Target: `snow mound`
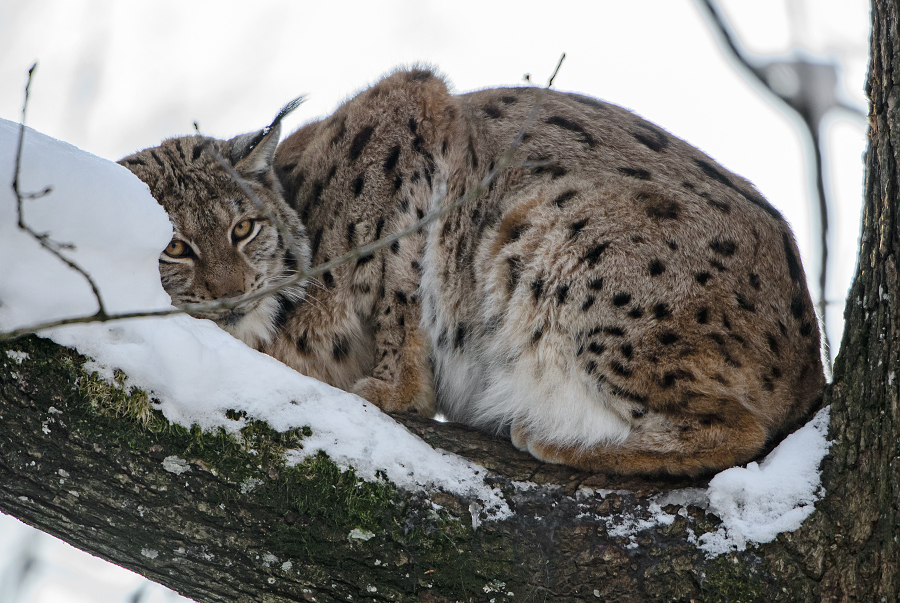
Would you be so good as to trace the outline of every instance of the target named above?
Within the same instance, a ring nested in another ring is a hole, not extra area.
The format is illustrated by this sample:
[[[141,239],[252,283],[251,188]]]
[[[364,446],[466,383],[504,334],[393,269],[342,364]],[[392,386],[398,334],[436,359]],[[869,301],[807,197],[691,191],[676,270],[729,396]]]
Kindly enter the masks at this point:
[[[826,407],[818,412],[812,421],[789,436],[759,464],[753,462],[744,467],[735,467],[719,473],[710,481],[708,492],[708,511],[721,518],[723,523],[717,531],[701,535],[699,539],[701,548],[711,555],[745,549],[748,543],[765,543],[774,540],[778,533],[795,531],[813,511],[815,503],[822,495],[819,467],[831,444],[826,438],[831,407]]]
[[[234,339],[210,321],[179,315],[60,327],[41,332],[58,343],[73,348],[95,360],[91,365],[110,378],[114,369],[121,369],[129,378],[127,385],[141,388],[160,401],[160,409],[169,420],[185,426],[196,424],[208,431],[220,427],[234,433],[246,423],[225,418],[227,409],[241,410],[280,431],[309,425],[313,434],[291,458],[294,463],[321,450],[341,466],[352,466],[362,478],[372,480],[380,471],[397,486],[413,490],[440,487],[459,495],[479,499],[487,517],[504,518],[510,511],[498,490],[485,484],[486,470],[457,456],[434,450],[365,400],[302,375]],[[158,257],[173,233],[167,216],[146,187],[125,168],[28,129],[26,133],[20,182],[23,193],[52,188],[50,194],[24,202],[26,224],[58,241],[75,245],[63,253],[89,272],[96,282],[110,313],[170,308],[170,300],[159,282]],[[18,228],[12,189],[0,186],[0,332],[64,317],[94,314],[98,307],[87,282]],[[19,125],[0,119],[0,173],[13,175]]]

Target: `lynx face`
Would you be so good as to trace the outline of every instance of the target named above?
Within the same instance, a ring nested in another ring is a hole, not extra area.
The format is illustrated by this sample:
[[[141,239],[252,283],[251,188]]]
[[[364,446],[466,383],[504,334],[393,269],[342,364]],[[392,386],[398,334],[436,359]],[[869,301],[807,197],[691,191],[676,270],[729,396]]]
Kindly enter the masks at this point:
[[[234,299],[282,284],[309,264],[308,247],[303,226],[282,199],[280,188],[271,171],[271,161],[278,135],[278,126],[272,129],[225,142],[197,136],[166,140],[158,147],[134,154],[119,161],[146,183],[169,214],[175,231],[172,240],[159,257],[161,282],[175,305]],[[221,327],[254,347],[273,340],[282,308],[304,297],[305,283],[300,283],[275,294],[244,302],[233,308],[191,312],[197,317],[213,320]],[[217,156],[231,163],[256,198],[252,199],[218,161]],[[293,251],[283,239],[273,216],[284,225],[297,246]]]

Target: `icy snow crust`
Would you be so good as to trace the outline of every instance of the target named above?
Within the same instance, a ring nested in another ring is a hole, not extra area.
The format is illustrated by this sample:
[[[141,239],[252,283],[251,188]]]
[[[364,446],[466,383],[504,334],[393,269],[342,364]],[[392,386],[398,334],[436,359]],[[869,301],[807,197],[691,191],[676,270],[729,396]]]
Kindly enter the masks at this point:
[[[376,479],[379,471],[399,487],[411,490],[439,488],[480,501],[473,504],[473,525],[480,521],[476,514],[499,520],[511,513],[500,491],[485,484],[486,470],[462,458],[433,449],[364,400],[304,376],[236,340],[210,322],[180,315],[61,327],[41,333],[94,359],[88,366],[109,377],[116,367],[130,376],[128,384],[152,393],[165,417],[176,423],[237,432],[246,422],[225,418],[226,409],[245,410],[250,418],[263,420],[279,431],[308,425],[313,430],[302,451],[291,451],[289,461],[297,462],[321,449],[341,466],[352,466],[363,479]],[[173,233],[167,217],[145,186],[126,169],[28,129],[25,138],[21,190],[29,193],[52,186],[51,194],[25,202],[25,221],[39,232],[48,232],[53,240],[76,245],[66,255],[88,271],[96,281],[110,313],[170,308],[170,301],[159,282],[157,260]],[[747,547],[747,543],[771,541],[778,532],[796,530],[813,509],[820,492],[818,466],[828,447],[825,436],[829,414],[824,410],[808,425],[788,438],[761,463],[723,471],[710,482],[709,489],[668,493],[650,505],[648,517],[602,517],[611,535],[627,536],[675,520],[662,506],[700,504],[724,521],[717,532],[702,535],[696,543],[710,555]],[[15,199],[9,186],[0,186],[0,332],[58,318],[95,313],[97,306],[87,282],[16,228]],[[19,125],[0,119],[0,173],[12,177]]]

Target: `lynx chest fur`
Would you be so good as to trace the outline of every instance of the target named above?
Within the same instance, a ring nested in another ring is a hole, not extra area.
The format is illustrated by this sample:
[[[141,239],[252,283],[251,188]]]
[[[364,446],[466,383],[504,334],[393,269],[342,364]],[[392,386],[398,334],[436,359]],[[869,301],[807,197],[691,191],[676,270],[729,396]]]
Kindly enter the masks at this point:
[[[823,383],[817,323],[792,233],[780,215],[752,186],[688,144],[623,109],[587,97],[531,88],[493,89],[454,97],[431,71],[398,71],[342,105],[332,116],[303,127],[278,145],[282,112],[271,127],[226,141],[197,137],[172,139],[122,160],[169,211],[177,234],[159,260],[163,283],[175,303],[241,297],[291,279],[293,275],[410,226],[447,203],[469,194],[467,202],[387,247],[333,268],[270,296],[244,302],[236,308],[197,313],[299,371],[356,393],[387,410],[416,409],[510,436],[515,445],[546,461],[609,472],[696,474],[748,461],[806,417],[819,400]],[[498,161],[512,150],[511,163],[499,170]]]

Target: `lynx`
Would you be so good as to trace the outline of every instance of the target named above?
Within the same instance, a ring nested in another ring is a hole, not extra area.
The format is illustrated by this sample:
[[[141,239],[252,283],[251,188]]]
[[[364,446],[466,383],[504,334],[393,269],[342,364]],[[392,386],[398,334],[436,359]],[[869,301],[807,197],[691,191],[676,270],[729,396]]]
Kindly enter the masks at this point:
[[[688,144],[626,110],[590,97],[530,87],[491,89],[455,96],[432,70],[416,68],[393,73],[340,106],[331,116],[300,128],[279,145],[281,112],[270,127],[226,141],[197,136],[176,138],[122,159],[170,214],[176,234],[159,259],[162,282],[176,304],[240,296],[289,279],[293,274],[410,226],[442,204],[479,189],[482,193],[406,238],[272,296],[235,309],[199,313],[257,349],[310,376],[356,393],[387,411],[415,410],[509,436],[515,446],[544,461],[606,473],[698,475],[749,461],[808,416],[820,401],[824,382],[818,327],[792,231],[780,214],[751,185]],[[228,161],[265,207],[259,208],[219,161]],[[512,165],[495,171],[500,156],[513,149]],[[487,188],[476,188],[492,172]]]

